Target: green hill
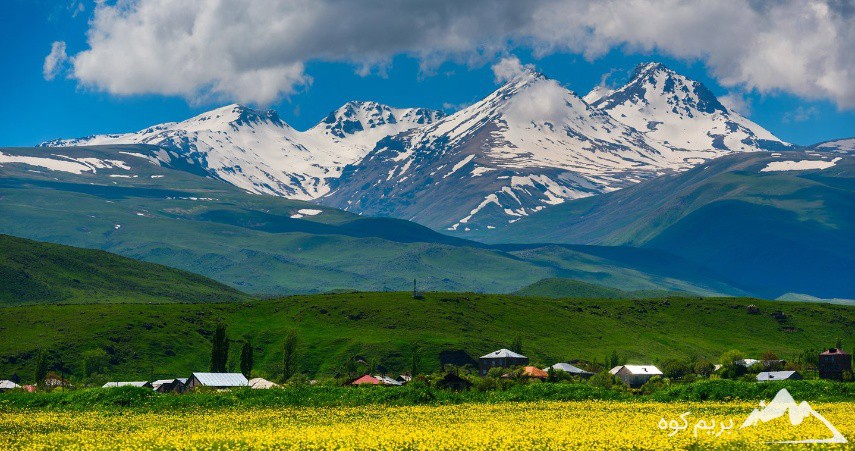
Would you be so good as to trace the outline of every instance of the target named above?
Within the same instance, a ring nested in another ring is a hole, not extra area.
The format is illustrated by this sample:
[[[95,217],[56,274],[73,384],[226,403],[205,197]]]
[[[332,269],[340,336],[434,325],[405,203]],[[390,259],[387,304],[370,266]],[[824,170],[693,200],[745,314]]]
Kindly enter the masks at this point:
[[[646,255],[629,247],[602,257],[579,249],[504,250],[444,235],[412,222],[386,218],[366,218],[336,209],[279,197],[251,194],[224,182],[180,170],[157,166],[144,156],[160,150],[150,146],[95,146],[57,149],[1,148],[3,154],[20,156],[37,162],[49,157],[52,165],[68,164],[65,158],[101,162],[96,171],[66,172],[35,165],[4,163],[0,168],[0,233],[43,241],[100,250],[197,273],[255,295],[275,295],[327,292],[338,289],[376,291],[409,289],[415,277],[423,290],[509,292],[547,277],[567,277],[628,290],[641,289],[683,290],[712,295],[745,293],[701,271],[681,272],[685,263],[671,255],[667,265],[648,266]]]
[[[713,160],[681,173],[654,179],[615,192],[567,202],[522,219],[483,239],[493,242],[586,244],[639,247],[664,251],[707,268],[707,275],[758,296],[776,298],[788,292],[801,293],[822,298],[855,298],[855,278],[851,277],[851,268],[855,267],[855,159],[852,155],[796,152],[764,153],[738,153]],[[768,166],[774,162],[821,160],[834,165],[821,170],[767,171]]]
[[[219,321],[226,322],[231,343],[231,361],[236,365],[243,340],[251,340],[255,348],[256,367],[261,374],[273,377],[280,371],[284,336],[289,328],[297,331],[299,338],[299,367],[310,375],[330,375],[342,370],[348,358],[357,357],[391,373],[408,369],[413,346],[419,344],[425,371],[438,368],[438,354],[444,350],[463,350],[474,358],[501,347],[509,347],[516,336],[522,337],[523,351],[537,365],[577,359],[601,361],[614,350],[636,364],[694,356],[716,359],[724,351],[736,348],[754,357],[769,349],[788,360],[806,349],[822,349],[842,337],[847,344],[855,334],[855,308],[841,305],[766,301],[743,298],[670,298],[666,300],[575,300],[463,293],[427,293],[424,300],[413,299],[410,293],[346,293],[302,296],[240,303],[198,304],[135,304],[45,305],[0,308],[0,378],[16,373],[30,377],[39,348],[48,350],[50,367],[79,375],[82,371],[81,353],[98,348],[105,350],[111,362],[106,372],[112,378],[129,379],[180,376],[209,368],[210,335]],[[756,303],[761,313],[749,314],[745,307]]]
[[[641,299],[659,297],[684,296],[690,295],[691,293],[657,290],[640,290],[626,291],[572,279],[558,278],[546,278],[518,290],[514,294],[521,296],[536,296],[550,298],[624,299]]]
[[[141,262],[102,251],[83,249],[0,235],[0,306],[23,304],[54,303],[149,302],[222,302],[247,300],[248,296],[237,290],[201,276],[156,264]]]

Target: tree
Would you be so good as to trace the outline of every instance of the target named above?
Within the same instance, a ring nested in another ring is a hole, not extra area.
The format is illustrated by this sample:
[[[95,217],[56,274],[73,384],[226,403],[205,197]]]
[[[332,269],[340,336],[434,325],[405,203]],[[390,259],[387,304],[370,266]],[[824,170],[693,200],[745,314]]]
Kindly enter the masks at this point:
[[[105,350],[99,348],[89,350],[82,353],[84,376],[89,377],[97,373],[99,374],[103,373],[109,361],[109,357]]]
[[[412,348],[411,363],[411,377],[415,377],[419,373],[420,369],[421,357],[421,347],[417,344]]]
[[[296,331],[290,329],[286,334],[284,344],[283,373],[283,380],[287,380],[291,378],[296,371],[297,361],[297,355],[298,337]]]
[[[606,369],[610,369],[620,365],[620,359],[618,354],[616,350],[613,350],[609,357],[607,358],[606,363]]]
[[[212,350],[210,366],[210,372],[225,372],[228,359],[229,342],[226,333],[226,325],[220,322],[216,327],[215,331],[212,337]]]
[[[762,361],[766,361],[779,360],[777,355],[774,351],[768,350],[761,353],[760,360]]]
[[[246,341],[243,346],[241,351],[240,364],[241,373],[248,378],[250,377],[253,365],[253,348],[250,341]]]
[[[513,341],[512,345],[511,350],[512,351],[519,354],[522,354],[522,339],[520,336],[516,336]]]
[[[47,375],[47,365],[46,361],[47,357],[44,349],[40,349],[37,358],[36,362],[35,379],[35,384],[40,386],[44,384],[45,379]]]

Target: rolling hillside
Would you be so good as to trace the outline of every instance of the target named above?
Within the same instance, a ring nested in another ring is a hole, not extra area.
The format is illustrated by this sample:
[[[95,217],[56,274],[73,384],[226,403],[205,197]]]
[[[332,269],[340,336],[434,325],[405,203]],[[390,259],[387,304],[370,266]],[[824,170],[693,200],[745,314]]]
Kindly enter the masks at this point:
[[[218,321],[226,322],[231,343],[231,361],[236,362],[243,340],[251,340],[255,348],[256,369],[274,378],[281,365],[283,341],[286,329],[296,329],[299,339],[299,368],[311,375],[331,375],[342,370],[347,359],[358,356],[391,373],[408,369],[413,345],[421,345],[424,370],[437,369],[440,350],[463,350],[474,358],[501,347],[508,347],[516,336],[522,337],[523,350],[537,365],[577,359],[601,361],[613,351],[637,363],[694,356],[715,359],[724,351],[736,348],[753,357],[768,349],[788,360],[804,350],[824,348],[838,338],[855,337],[855,308],[837,305],[764,301],[742,298],[717,299],[677,298],[650,300],[561,300],[532,297],[462,293],[428,293],[422,301],[405,293],[353,293],[301,296],[244,303],[190,304],[44,305],[0,308],[0,376],[7,377],[16,372],[23,377],[31,376],[38,349],[47,349],[52,369],[62,360],[66,372],[80,374],[80,353],[97,348],[105,349],[112,361],[106,373],[116,379],[181,376],[207,368],[210,355],[210,335]],[[759,305],[760,314],[748,314],[747,304]]]
[[[626,291],[571,279],[561,278],[547,278],[522,288],[513,294],[520,296],[534,296],[547,298],[564,299],[636,299],[659,298],[673,296],[687,296],[691,293],[671,292],[659,290],[648,290]]]
[[[747,291],[769,297],[777,297],[789,292],[828,298],[855,298],[855,280],[850,273],[855,263],[855,158],[850,155],[785,152],[736,154],[717,159],[680,174],[662,177],[611,193],[566,203],[533,215],[483,237],[488,242],[566,243],[633,246],[666,251],[707,268],[719,277]]]
[[[708,294],[739,294],[743,292],[704,273],[678,274],[681,264],[648,273],[643,265],[626,265],[616,256],[601,257],[582,251],[551,253],[550,248],[537,252],[493,249],[483,244],[443,235],[412,222],[387,218],[368,218],[307,202],[247,193],[222,181],[189,172],[178,167],[181,160],[175,160],[166,168],[151,156],[161,150],[156,147],[139,145],[65,148],[0,149],[0,233],[56,243],[103,250],[200,274],[252,294],[265,295],[324,292],[337,289],[379,290],[410,290],[414,278],[423,290],[510,292],[546,277],[568,277],[625,289],[666,289]],[[633,255],[637,252],[627,247],[622,253]]]
[[[156,264],[146,263],[100,251],[39,242],[4,235],[0,235],[0,306],[47,303],[116,303],[223,302],[248,300],[249,296],[239,291],[204,277]]]

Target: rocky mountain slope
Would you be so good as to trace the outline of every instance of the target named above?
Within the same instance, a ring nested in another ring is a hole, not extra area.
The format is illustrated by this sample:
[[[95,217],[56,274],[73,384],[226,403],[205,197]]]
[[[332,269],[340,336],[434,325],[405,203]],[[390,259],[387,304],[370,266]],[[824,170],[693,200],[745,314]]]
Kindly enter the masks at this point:
[[[629,83],[613,91],[598,89],[586,95],[584,100],[555,81],[531,70],[518,75],[482,100],[446,118],[439,112],[421,108],[398,109],[372,102],[349,102],[307,131],[297,131],[281,120],[274,111],[257,111],[238,105],[229,105],[181,122],[162,124],[135,133],[43,142],[46,147],[107,144],[150,144],[163,149],[151,158],[156,164],[222,179],[248,192],[278,195],[293,199],[308,200],[360,214],[408,219],[448,233],[463,234],[494,229],[566,201],[617,190],[650,178],[682,170],[731,152],[789,148],[761,127],[722,105],[706,87],[657,63],[639,65]]]

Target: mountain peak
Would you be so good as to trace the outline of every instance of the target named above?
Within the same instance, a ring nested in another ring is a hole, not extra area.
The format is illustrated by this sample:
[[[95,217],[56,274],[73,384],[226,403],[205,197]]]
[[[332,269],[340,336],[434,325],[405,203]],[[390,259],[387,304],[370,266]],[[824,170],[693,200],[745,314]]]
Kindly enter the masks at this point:
[[[387,105],[372,101],[365,101],[351,100],[332,112],[319,123],[314,129],[321,129],[339,139],[343,139],[350,135],[367,130],[388,128],[387,132],[402,131],[413,127],[431,123],[443,116],[441,112],[423,108],[394,108]]]
[[[280,118],[275,110],[269,109],[264,111],[256,110],[246,106],[238,104],[232,104],[214,109],[196,116],[185,121],[185,123],[203,123],[207,124],[226,123],[235,126],[250,126],[257,123],[266,122],[279,126],[288,126]]]

